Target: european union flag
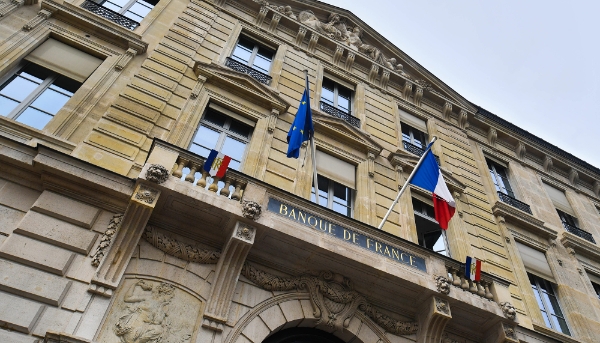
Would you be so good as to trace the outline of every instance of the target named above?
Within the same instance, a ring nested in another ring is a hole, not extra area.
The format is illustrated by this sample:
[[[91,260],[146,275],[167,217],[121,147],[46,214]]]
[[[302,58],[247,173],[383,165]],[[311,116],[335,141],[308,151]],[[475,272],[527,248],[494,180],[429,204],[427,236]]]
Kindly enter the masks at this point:
[[[309,103],[310,101],[308,89],[305,89],[302,99],[295,117],[287,136],[288,145],[287,158],[298,158],[302,143],[310,139],[314,133],[314,129],[312,119],[312,114]]]

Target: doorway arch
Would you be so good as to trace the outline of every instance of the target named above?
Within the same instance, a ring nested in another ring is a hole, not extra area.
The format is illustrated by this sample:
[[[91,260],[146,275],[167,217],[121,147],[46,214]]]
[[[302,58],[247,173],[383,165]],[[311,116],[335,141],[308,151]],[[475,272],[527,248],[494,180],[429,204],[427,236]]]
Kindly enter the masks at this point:
[[[266,338],[262,343],[345,343],[344,341],[330,333],[314,328],[303,328],[297,327],[282,330]]]

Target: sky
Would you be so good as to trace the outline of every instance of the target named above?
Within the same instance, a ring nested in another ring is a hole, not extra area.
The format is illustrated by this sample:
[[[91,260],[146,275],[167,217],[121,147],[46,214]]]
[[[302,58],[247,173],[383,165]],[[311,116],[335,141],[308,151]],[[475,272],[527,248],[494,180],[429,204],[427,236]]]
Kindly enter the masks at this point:
[[[600,168],[600,155],[597,137],[600,132],[600,73],[597,65],[600,61],[600,1],[514,0],[493,1],[489,0],[325,0],[324,2],[349,10],[440,79],[468,100],[593,165]]]

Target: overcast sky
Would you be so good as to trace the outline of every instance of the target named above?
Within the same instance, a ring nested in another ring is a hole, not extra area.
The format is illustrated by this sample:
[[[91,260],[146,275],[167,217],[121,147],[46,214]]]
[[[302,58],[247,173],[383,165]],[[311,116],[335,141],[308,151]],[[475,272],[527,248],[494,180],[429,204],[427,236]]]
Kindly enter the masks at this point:
[[[600,1],[512,0],[324,0],[329,4],[348,9],[460,94],[470,101],[540,137],[599,168],[600,166],[600,145],[597,137],[600,132],[600,73],[597,68],[600,61]]]

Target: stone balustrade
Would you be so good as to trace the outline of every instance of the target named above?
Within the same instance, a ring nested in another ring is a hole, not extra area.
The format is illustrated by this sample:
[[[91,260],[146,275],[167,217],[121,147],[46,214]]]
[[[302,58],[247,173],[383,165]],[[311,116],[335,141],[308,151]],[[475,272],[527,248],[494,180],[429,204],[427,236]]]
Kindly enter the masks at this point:
[[[446,261],[446,267],[449,278],[449,283],[453,286],[481,297],[488,300],[494,300],[495,297],[491,290],[492,280],[483,275],[482,276],[480,281],[476,281],[468,280],[465,275],[465,264],[454,261]]]

